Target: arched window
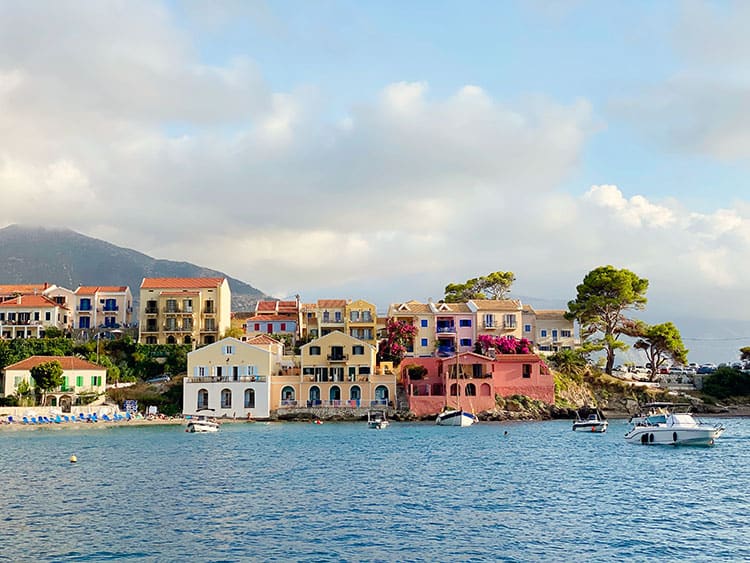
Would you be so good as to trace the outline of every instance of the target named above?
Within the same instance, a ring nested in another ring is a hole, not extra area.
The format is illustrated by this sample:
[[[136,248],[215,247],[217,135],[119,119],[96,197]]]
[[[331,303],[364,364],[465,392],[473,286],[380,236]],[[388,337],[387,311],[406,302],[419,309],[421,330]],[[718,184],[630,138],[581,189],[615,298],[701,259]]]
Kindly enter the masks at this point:
[[[360,400],[361,398],[361,391],[360,387],[355,385],[350,388],[350,400]]]
[[[295,399],[295,391],[293,387],[289,386],[285,386],[281,392],[281,396],[282,404],[287,404],[287,402],[293,402]]]
[[[453,396],[457,396],[458,388],[457,384],[456,383],[452,383],[450,387],[450,395]]]
[[[476,396],[476,388],[474,384],[472,383],[468,383],[465,387],[465,393],[463,393],[467,396]]]
[[[174,336],[171,335],[167,337],[166,343],[169,344],[176,344],[176,340]]]
[[[184,344],[190,344],[192,343],[192,339],[191,336],[185,336],[184,340]]]
[[[310,401],[319,402],[320,400],[320,388],[317,386],[313,386],[310,388],[309,395],[309,399]]]
[[[480,395],[483,396],[491,396],[491,388],[489,384],[487,383],[483,383],[480,388]]]
[[[439,383],[436,383],[432,385],[431,395],[442,395],[444,394],[444,390],[443,385]]]
[[[209,397],[207,389],[200,389],[198,392],[197,409],[200,410],[208,408],[208,397]]]
[[[231,408],[232,404],[232,394],[230,389],[223,389],[221,392],[221,408],[225,409],[227,408]]]
[[[255,389],[246,389],[244,396],[244,408],[255,408]]]
[[[341,391],[339,387],[335,385],[330,388],[329,395],[329,397],[331,401],[337,401],[341,400]]]
[[[375,388],[375,399],[379,401],[387,401],[389,398],[389,389],[385,386],[381,385]]]
[[[57,406],[57,401],[56,397],[52,396],[50,396],[49,401],[50,406]]]

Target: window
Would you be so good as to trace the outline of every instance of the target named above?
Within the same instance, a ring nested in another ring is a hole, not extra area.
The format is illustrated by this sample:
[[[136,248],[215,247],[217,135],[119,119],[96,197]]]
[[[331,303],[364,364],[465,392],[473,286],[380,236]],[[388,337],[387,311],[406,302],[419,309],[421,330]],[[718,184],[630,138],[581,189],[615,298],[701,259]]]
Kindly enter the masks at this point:
[[[426,338],[422,338],[421,341],[421,346],[426,347],[428,346],[428,339]]]
[[[364,355],[364,346],[358,345],[356,345],[352,347],[352,354],[355,355]]]
[[[205,388],[198,391],[197,404],[197,410],[202,410],[208,408],[208,392]]]
[[[221,393],[221,408],[231,408],[232,404],[232,399],[231,390],[227,389],[223,389]]]
[[[227,345],[223,347],[223,354],[227,355],[231,355],[234,354],[234,346],[232,345]]]
[[[79,328],[84,329],[86,329],[90,328],[90,317],[80,317],[79,320]]]
[[[323,314],[323,322],[329,322],[330,318],[330,315],[328,311],[324,311]]]
[[[5,313],[0,313],[0,321],[4,321],[5,319]],[[46,314],[49,315],[49,313]],[[49,320],[48,318],[47,320]]]
[[[99,386],[101,383],[101,376],[91,376],[90,380],[91,382],[91,386],[94,387]]]
[[[340,311],[336,311],[335,314],[335,322],[339,323],[342,322],[342,314]]]
[[[200,377],[206,377],[207,375],[207,371],[205,366],[200,366],[196,368],[197,370],[197,376]]]
[[[571,331],[569,330],[561,330],[560,335],[561,333],[561,337],[566,338],[572,337],[571,336]]]
[[[255,389],[246,389],[244,396],[244,404],[245,408],[255,408]]]
[[[47,311],[46,313],[45,311],[45,319],[46,321],[50,321],[51,319],[51,312]]]
[[[428,327],[428,321],[427,319],[423,319],[420,321],[421,327]]]
[[[532,367],[531,364],[523,364],[523,375],[522,373],[523,378],[530,378],[531,376]]]
[[[319,356],[321,353],[321,348],[318,346],[310,346],[309,351],[310,355],[315,355]]]
[[[272,334],[273,332],[273,324],[271,323],[267,323],[267,325],[266,330],[268,334]]]
[[[504,326],[507,328],[515,328],[516,326],[516,316],[513,314],[506,314],[504,317]]]
[[[363,366],[359,367],[359,374],[362,375],[368,375],[371,373],[371,369],[370,366]]]
[[[554,341],[556,341],[558,337],[558,331],[555,329],[553,329],[552,332],[552,337]]]
[[[187,313],[192,313],[192,299],[187,299],[183,300],[183,311]]]
[[[350,314],[350,321],[353,322],[358,322],[360,314],[359,311],[351,311]]]
[[[543,338],[547,337],[547,331],[546,329],[542,329],[540,332],[540,336]]]
[[[470,327],[472,326],[472,322],[471,319],[460,319],[459,322],[459,327]]]
[[[178,311],[177,304],[177,300],[175,299],[168,299],[166,302],[166,312],[169,313],[174,313]]]
[[[305,367],[302,372],[304,376],[305,375],[314,375],[314,368],[312,367]]]
[[[254,323],[254,330],[259,332],[260,330],[260,323]]]
[[[79,387],[83,387],[83,376],[76,376],[76,386]]]
[[[468,338],[464,338],[466,339],[460,339],[460,346],[470,347],[472,344],[472,340]]]
[[[492,314],[485,314],[484,317],[484,326],[487,328],[492,328],[495,326],[494,315]]]
[[[530,333],[531,331],[531,326],[530,324],[526,324],[525,326],[524,324],[524,332]]]
[[[38,311],[34,312],[34,319],[35,321],[39,321],[40,319],[40,313],[41,312]]]
[[[286,331],[286,323],[282,322],[280,325],[280,330],[282,331]]]
[[[256,375],[258,374],[257,367],[254,365],[247,365],[246,368],[246,374],[252,376],[252,375]]]

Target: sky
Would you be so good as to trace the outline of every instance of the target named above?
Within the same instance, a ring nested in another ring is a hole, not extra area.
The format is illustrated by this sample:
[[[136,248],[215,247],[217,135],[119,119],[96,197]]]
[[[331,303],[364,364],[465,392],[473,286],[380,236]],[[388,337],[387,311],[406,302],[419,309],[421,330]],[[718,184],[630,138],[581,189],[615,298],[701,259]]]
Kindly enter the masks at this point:
[[[101,0],[0,2],[0,227],[17,224],[64,227],[163,259],[184,260],[225,272],[277,297],[369,299],[385,311],[389,302],[442,298],[444,285],[500,270],[516,273],[512,295],[540,308],[566,305],[587,272],[607,263],[650,280],[647,310],[637,313],[648,322],[675,321],[691,349],[723,361],[750,342],[750,175],[750,2],[531,0],[523,1],[180,1]]]

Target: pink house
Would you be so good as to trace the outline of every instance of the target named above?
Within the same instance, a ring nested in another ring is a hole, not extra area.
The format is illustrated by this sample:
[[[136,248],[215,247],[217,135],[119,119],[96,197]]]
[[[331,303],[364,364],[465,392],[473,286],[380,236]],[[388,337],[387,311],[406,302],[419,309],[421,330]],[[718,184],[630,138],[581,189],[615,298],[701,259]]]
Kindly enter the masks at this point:
[[[514,354],[498,355],[495,359],[471,352],[466,352],[449,358],[406,358],[401,366],[401,380],[408,396],[410,410],[418,416],[438,414],[445,406],[479,412],[494,409],[496,396],[523,395],[549,403],[554,402],[554,380],[548,369],[539,356],[532,354]]]

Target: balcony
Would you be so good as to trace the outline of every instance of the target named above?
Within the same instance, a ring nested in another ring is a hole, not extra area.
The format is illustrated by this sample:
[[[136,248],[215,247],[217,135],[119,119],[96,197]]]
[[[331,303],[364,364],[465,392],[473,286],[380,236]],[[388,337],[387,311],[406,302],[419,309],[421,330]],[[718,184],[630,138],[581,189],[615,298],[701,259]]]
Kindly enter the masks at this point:
[[[515,330],[517,327],[518,326],[516,322],[504,322],[503,324],[503,328],[506,330]]]
[[[440,335],[455,335],[456,333],[455,326],[453,325],[447,325],[445,326],[439,326],[435,329],[439,336]]]
[[[236,382],[246,383],[247,382],[259,382],[263,383],[267,381],[267,376],[263,375],[247,375],[243,376],[239,376],[235,378],[231,376],[224,376],[220,377],[216,376],[192,377],[187,377],[183,380],[189,384],[217,383]]]
[[[201,328],[201,332],[217,332],[218,330],[216,326],[214,325],[205,325],[205,326]]]
[[[212,306],[206,306],[205,308],[204,306],[203,313],[206,314],[216,314],[216,307]]]
[[[168,314],[174,314],[179,313],[181,312],[179,307],[173,306],[168,306],[164,308],[164,312]]]
[[[348,361],[350,355],[346,354],[328,354],[327,357],[328,361],[333,362],[344,362]]]
[[[499,328],[498,324],[494,321],[490,321],[490,322],[485,321],[483,324],[483,328],[486,330],[495,330]]]
[[[157,326],[153,325],[148,325],[143,328],[142,332],[145,333],[156,333],[159,331],[158,330]]]
[[[184,332],[191,333],[192,331],[192,327],[186,327],[182,326],[182,327],[175,325],[174,326],[170,325],[166,325],[162,328],[164,332],[178,332],[182,333]]]
[[[119,311],[119,306],[117,305],[105,305],[102,309],[102,311],[107,312],[115,312]]]
[[[88,306],[84,305],[85,306],[78,306],[76,307],[76,311],[79,312],[89,313],[93,311],[92,307],[89,304]]]
[[[145,314],[158,314],[158,307],[154,306],[147,306],[145,309]]]

